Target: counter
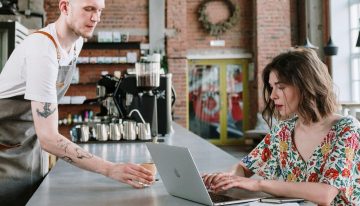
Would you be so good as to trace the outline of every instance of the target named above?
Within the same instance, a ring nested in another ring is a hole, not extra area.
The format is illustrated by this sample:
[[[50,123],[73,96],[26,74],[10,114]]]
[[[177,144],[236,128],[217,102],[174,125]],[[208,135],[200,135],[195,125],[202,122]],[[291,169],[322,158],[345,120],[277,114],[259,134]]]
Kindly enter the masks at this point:
[[[150,187],[142,189],[135,189],[127,185],[105,177],[101,175],[82,170],[61,160],[59,160],[52,170],[51,170],[27,204],[29,206],[41,206],[74,205],[78,206],[107,205],[127,205],[171,206],[201,205],[196,203],[169,195],[160,179]],[[209,172],[222,171],[229,168],[235,164],[238,160],[232,156],[182,127],[173,123],[175,133],[165,138],[165,142],[159,144],[167,144],[188,147],[191,152],[200,172]],[[81,144],[81,146],[92,153],[111,161],[116,162],[129,162],[138,163],[151,161],[150,155],[146,147],[145,143],[103,143]]]
[[[28,203],[29,206],[68,205],[84,206],[99,205],[199,205],[189,201],[174,197],[168,194],[163,184],[160,179],[150,187],[143,189],[134,189],[127,185],[105,177],[101,175],[82,170],[62,160],[59,160],[43,181]],[[188,147],[192,154],[200,172],[211,172],[229,168],[237,162],[237,159],[203,139],[174,123],[174,133],[168,137],[165,137],[165,142],[160,144],[167,144]],[[146,147],[145,143],[125,143],[105,143],[79,144],[84,148],[92,153],[110,161],[117,162],[129,162],[138,163],[151,161],[151,157]]]

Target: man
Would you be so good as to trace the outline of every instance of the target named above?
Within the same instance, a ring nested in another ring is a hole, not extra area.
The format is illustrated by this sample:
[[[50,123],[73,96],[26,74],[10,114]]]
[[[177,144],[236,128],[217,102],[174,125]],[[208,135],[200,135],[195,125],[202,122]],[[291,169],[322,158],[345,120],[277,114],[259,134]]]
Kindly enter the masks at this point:
[[[0,205],[24,205],[41,181],[44,174],[41,162],[41,149],[53,154],[64,160],[81,168],[104,175],[115,180],[128,184],[136,188],[141,188],[145,184],[149,184],[154,180],[150,171],[138,165],[129,163],[118,164],[104,160],[89,153],[67,139],[58,132],[58,117],[57,102],[65,93],[70,83],[76,59],[80,52],[83,42],[83,38],[88,38],[92,36],[95,27],[100,20],[101,13],[105,6],[105,0],[59,0],[59,8],[61,13],[56,22],[51,24],[26,38],[13,52],[0,75]]]

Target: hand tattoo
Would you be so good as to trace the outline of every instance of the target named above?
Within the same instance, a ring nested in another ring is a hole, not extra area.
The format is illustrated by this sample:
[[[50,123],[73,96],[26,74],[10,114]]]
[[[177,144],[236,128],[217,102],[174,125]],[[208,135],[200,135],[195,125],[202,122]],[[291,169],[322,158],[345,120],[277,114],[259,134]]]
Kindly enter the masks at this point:
[[[52,103],[45,103],[44,106],[44,111],[41,112],[41,111],[38,110],[40,109],[36,109],[37,114],[42,117],[46,118],[52,114],[57,109],[53,109],[52,112],[50,108],[51,104]]]

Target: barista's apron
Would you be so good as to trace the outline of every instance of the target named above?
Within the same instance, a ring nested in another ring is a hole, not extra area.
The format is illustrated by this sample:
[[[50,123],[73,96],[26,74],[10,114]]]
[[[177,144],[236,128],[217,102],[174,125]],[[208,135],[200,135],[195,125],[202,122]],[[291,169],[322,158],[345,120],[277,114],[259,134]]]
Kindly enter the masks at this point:
[[[35,132],[31,109],[31,101],[24,99],[24,96],[18,96],[5,99],[0,99],[0,206],[17,205],[25,205],[44,177],[46,169],[43,164],[43,157],[41,148]],[[70,85],[72,76],[75,68],[76,56],[76,51],[74,51],[74,58],[68,66],[59,66],[57,81],[57,99],[62,98]],[[60,55],[58,47],[55,41],[51,35],[45,32],[38,31],[34,33],[45,34],[56,46],[58,63],[60,59]]]

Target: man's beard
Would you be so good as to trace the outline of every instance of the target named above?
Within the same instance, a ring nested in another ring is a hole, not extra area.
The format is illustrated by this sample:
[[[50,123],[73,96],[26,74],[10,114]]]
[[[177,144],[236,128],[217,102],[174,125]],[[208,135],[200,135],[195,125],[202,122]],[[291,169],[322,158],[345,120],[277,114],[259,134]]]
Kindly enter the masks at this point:
[[[81,36],[83,38],[87,38],[88,39],[92,37],[93,35],[93,31],[90,33],[91,32],[87,33],[83,32],[74,30],[74,31],[77,36]]]
[[[93,34],[94,31],[86,33],[85,32],[81,32],[80,29],[75,29],[75,26],[71,24],[71,28],[70,26],[71,29],[77,36],[89,39],[90,38],[94,35]]]

